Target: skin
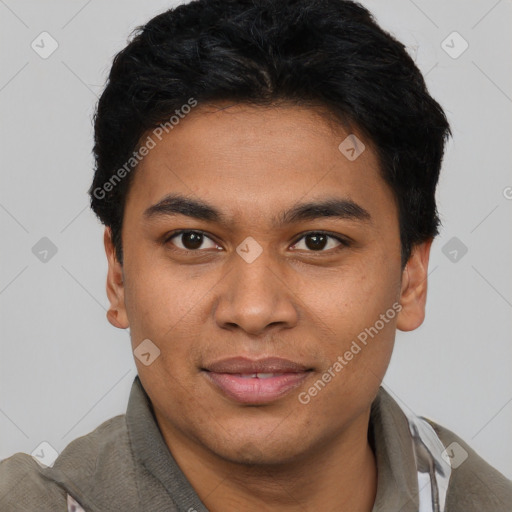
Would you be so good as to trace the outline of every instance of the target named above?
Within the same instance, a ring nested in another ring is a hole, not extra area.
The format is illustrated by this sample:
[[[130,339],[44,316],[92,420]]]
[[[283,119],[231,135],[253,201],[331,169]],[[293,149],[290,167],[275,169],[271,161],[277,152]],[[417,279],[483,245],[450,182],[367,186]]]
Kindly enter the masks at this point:
[[[210,511],[372,511],[377,485],[376,461],[367,437],[371,403],[376,396],[392,355],[396,329],[407,331],[417,328],[424,320],[430,240],[415,247],[405,268],[401,267],[398,213],[392,191],[382,179],[372,142],[353,130],[367,147],[355,161],[349,161],[337,148],[350,132],[330,122],[315,109],[283,105],[270,108],[225,104],[198,106],[154,147],[137,168],[126,202],[123,224],[123,266],[118,262],[108,227],[104,239],[108,262],[107,293],[111,303],[108,319],[116,327],[130,330],[133,350],[147,337],[160,349],[160,355],[147,367],[135,358],[140,380],[151,399],[160,430],[176,461]],[[200,368],[215,360],[242,355],[255,359],[277,355],[313,368],[304,384],[274,402],[264,405],[239,404],[224,395],[205,378]],[[334,197],[349,199],[368,211],[371,219],[318,218],[275,227],[272,218],[298,204]],[[370,327],[396,302],[403,308],[308,404],[299,403],[298,394],[308,390],[366,328]],[[144,218],[144,211],[171,192],[206,201],[225,215],[226,223],[200,220],[183,215]],[[260,256],[248,264],[235,250],[249,235],[263,248]],[[348,246],[328,237],[324,247],[307,245],[308,236],[321,231],[352,240]],[[194,249],[185,236],[170,237],[178,228],[204,231],[203,244]]]

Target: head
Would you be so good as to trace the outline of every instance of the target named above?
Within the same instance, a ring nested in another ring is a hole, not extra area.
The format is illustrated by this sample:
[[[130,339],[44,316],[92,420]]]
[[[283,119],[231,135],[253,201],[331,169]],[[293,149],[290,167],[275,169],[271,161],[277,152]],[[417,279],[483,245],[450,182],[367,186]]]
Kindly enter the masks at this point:
[[[369,409],[389,364],[396,330],[414,330],[424,319],[429,250],[440,225],[434,197],[449,126],[440,105],[429,95],[421,74],[401,43],[378,26],[367,10],[355,2],[337,0],[253,1],[197,0],[160,14],[138,29],[128,45],[116,56],[95,116],[95,176],[89,191],[93,210],[105,225],[105,246],[109,264],[107,291],[112,306],[107,316],[114,326],[130,329],[133,350],[148,338],[154,357],[148,366],[136,358],[139,375],[162,426],[211,453],[236,462],[278,463],[306,455],[356,424],[364,427]],[[270,401],[244,403],[221,390],[208,376],[221,360],[236,356],[257,360],[273,356],[291,360],[306,371],[293,389]]]

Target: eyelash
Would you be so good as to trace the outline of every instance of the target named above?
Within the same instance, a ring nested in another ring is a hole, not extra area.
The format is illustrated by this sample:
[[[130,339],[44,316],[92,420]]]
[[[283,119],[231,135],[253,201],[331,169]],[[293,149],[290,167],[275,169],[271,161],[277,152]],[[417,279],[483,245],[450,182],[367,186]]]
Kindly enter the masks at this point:
[[[308,235],[312,234],[323,235],[336,240],[341,244],[338,247],[332,248],[326,251],[324,250],[315,251],[311,250],[305,252],[316,254],[337,252],[351,245],[350,241],[345,238],[321,230],[319,231],[309,231],[302,233],[300,237],[296,239],[292,245],[295,245]],[[184,229],[173,232],[165,238],[163,244],[167,246],[173,238],[185,233],[194,233],[203,235],[216,244],[215,240],[204,231],[196,230]],[[181,251],[181,253],[199,255],[197,254],[205,251],[200,249],[192,250],[188,250],[177,247],[171,250]]]

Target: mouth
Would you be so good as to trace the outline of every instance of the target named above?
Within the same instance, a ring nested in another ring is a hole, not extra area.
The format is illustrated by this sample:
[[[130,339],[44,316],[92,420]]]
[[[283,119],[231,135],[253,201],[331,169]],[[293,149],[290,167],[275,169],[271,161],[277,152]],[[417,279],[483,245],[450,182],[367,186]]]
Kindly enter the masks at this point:
[[[283,397],[302,384],[309,376],[313,369],[299,363],[280,358],[269,358],[257,360],[253,360],[241,357],[236,357],[215,362],[201,369],[203,374],[213,386],[225,396],[239,403],[257,405],[263,405],[277,400]]]

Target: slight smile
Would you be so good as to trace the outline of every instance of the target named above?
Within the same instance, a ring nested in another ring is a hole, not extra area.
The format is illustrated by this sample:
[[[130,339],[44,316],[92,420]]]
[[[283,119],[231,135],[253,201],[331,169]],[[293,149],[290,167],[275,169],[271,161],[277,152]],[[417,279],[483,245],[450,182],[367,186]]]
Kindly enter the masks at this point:
[[[261,405],[272,402],[282,397],[302,384],[310,374],[313,369],[292,361],[277,357],[254,360],[242,357],[236,357],[218,361],[201,369],[206,378],[219,390],[226,396],[240,403],[256,405]]]

